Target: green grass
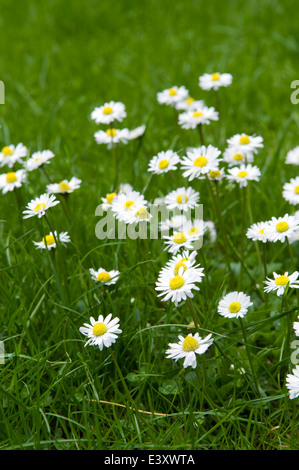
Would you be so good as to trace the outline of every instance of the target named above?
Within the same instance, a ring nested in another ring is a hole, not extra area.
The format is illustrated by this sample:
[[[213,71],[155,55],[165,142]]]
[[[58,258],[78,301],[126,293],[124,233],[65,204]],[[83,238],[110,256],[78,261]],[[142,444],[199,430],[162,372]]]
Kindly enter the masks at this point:
[[[62,251],[67,278],[67,294],[61,266],[56,275],[51,256],[35,249],[32,240],[40,240],[47,229],[45,220],[21,220],[21,212],[32,198],[43,193],[48,181],[39,170],[29,173],[28,182],[20,190],[1,196],[0,339],[5,342],[6,362],[0,366],[0,449],[267,449],[299,449],[298,420],[298,400],[289,401],[284,378],[291,369],[290,323],[298,314],[296,295],[290,291],[286,306],[273,294],[263,295],[264,272],[254,244],[246,239],[241,251],[240,234],[242,222],[240,193],[224,184],[220,186],[222,214],[235,246],[240,250],[245,268],[230,249],[221,250],[218,243],[204,245],[205,277],[193,304],[201,319],[202,336],[213,331],[214,343],[205,356],[200,356],[198,373],[164,357],[168,343],[176,341],[178,334],[185,334],[192,317],[189,305],[183,303],[177,308],[158,299],[155,289],[158,272],[168,259],[161,240],[139,241],[98,240],[95,235],[96,209],[107,192],[113,190],[114,174],[110,151],[94,142],[93,134],[99,128],[89,119],[92,109],[110,100],[123,101],[128,115],[123,125],[131,129],[145,123],[147,128],[142,149],[136,141],[121,147],[119,181],[131,184],[141,192],[148,181],[148,160],[159,151],[172,148],[184,155],[186,145],[200,145],[197,132],[183,131],[179,141],[173,110],[157,103],[156,93],[173,85],[186,85],[193,97],[215,106],[215,94],[201,91],[197,84],[199,75],[217,70],[232,73],[234,83],[221,94],[221,135],[218,141],[218,127],[215,123],[205,129],[206,140],[224,150],[226,139],[239,132],[262,135],[265,146],[255,159],[262,172],[261,182],[251,184],[250,194],[253,222],[295,211],[282,198],[282,185],[296,174],[293,167],[284,164],[286,152],[298,144],[298,108],[290,102],[291,81],[298,79],[298,39],[295,1],[184,1],[156,0],[106,2],[93,0],[68,2],[53,0],[17,2],[2,0],[0,24],[1,45],[0,78],[6,85],[6,103],[0,106],[1,146],[23,142],[32,152],[48,148],[56,154],[47,171],[54,182],[75,176],[82,180],[82,187],[68,197],[74,220],[69,224],[60,205],[50,210],[49,217],[57,231],[68,231],[73,242]],[[113,346],[113,351],[133,400],[132,405],[109,350],[86,347],[78,328],[91,317],[111,312],[119,317],[123,333]],[[244,319],[246,346],[240,323],[222,318],[217,313],[218,300],[230,290],[241,290],[251,296],[254,306]],[[154,176],[144,195],[150,201],[188,183],[178,171],[166,178]],[[293,270],[285,244],[266,244],[268,274]],[[122,272],[116,287],[100,289],[90,279],[89,268],[102,266]],[[190,184],[200,192],[205,219],[216,222],[220,243],[222,238],[205,181]],[[298,267],[298,246],[293,245],[295,260]],[[250,347],[253,370],[245,347]],[[246,212],[246,228],[251,223]],[[255,389],[254,374],[260,390]]]

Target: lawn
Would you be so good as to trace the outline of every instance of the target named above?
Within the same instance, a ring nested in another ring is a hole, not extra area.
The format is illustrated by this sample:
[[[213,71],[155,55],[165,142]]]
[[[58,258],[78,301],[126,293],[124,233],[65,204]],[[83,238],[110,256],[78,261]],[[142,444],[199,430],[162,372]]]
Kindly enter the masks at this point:
[[[291,104],[291,83],[298,78],[299,41],[296,0],[209,1],[121,0],[112,3],[102,0],[53,0],[1,1],[0,28],[0,79],[5,83],[5,104],[0,105],[0,147],[24,143],[30,155],[49,148],[55,155],[49,163],[29,173],[23,186],[0,196],[0,253],[0,337],[5,349],[4,363],[0,365],[0,449],[117,450],[277,450],[299,450],[298,399],[289,399],[285,376],[294,369],[292,343],[296,338],[292,325],[298,314],[298,290],[289,288],[284,296],[263,292],[266,276],[273,278],[273,272],[290,274],[298,268],[299,244],[253,242],[244,235],[252,223],[295,213],[296,207],[282,197],[283,184],[298,176],[298,166],[285,164],[286,153],[298,145],[299,105]],[[95,211],[107,194],[118,190],[120,184],[130,184],[151,203],[180,187],[190,186],[200,193],[204,221],[214,221],[218,236],[215,242],[205,238],[196,260],[206,273],[193,299],[176,304],[162,301],[155,288],[159,273],[171,256],[160,239],[99,239],[95,232],[99,217]],[[224,179],[211,188],[205,179],[186,180],[181,170],[150,176],[148,162],[159,152],[171,149],[183,157],[189,147],[202,145],[198,131],[179,128],[175,110],[158,102],[157,93],[174,86],[185,86],[193,97],[220,111],[220,120],[204,127],[204,142],[225,151],[228,138],[240,133],[262,136],[264,147],[257,152],[254,162],[261,171],[260,181],[251,181],[245,189]],[[128,116],[118,126],[133,129],[146,124],[145,136],[117,147],[117,162],[113,150],[96,143],[93,133],[106,127],[91,120],[92,110],[110,101],[123,102]],[[165,356],[168,345],[198,329],[189,323],[196,320],[202,338],[211,333],[214,341],[205,354],[197,356],[197,368],[183,367],[182,360],[175,362]],[[74,177],[81,179],[81,187],[66,197],[57,195],[60,204],[50,209],[48,217],[22,219],[28,202],[44,193],[48,184]],[[119,319],[122,332],[110,348],[89,346],[79,330],[91,318],[111,314]],[[225,294],[242,290],[254,303],[242,320],[221,317],[216,308]],[[219,90],[219,96],[198,86],[199,75],[220,71],[233,74],[232,84]],[[71,242],[54,250],[38,250],[32,241],[39,241],[50,231],[47,222],[59,232],[68,232]],[[99,285],[91,278],[89,268],[120,271],[120,277],[114,285]],[[0,173],[12,171],[3,166]]]

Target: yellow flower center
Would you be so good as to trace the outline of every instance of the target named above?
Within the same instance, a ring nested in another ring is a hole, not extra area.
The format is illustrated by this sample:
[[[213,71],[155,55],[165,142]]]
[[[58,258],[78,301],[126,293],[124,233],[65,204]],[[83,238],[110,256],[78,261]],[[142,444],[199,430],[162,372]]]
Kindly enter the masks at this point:
[[[1,151],[4,156],[9,156],[13,155],[13,150],[11,150],[9,146],[4,146],[6,147],[3,147]]]
[[[114,192],[113,192],[111,193],[110,193],[106,195],[106,199],[108,204],[112,204],[111,203],[115,196],[116,196],[118,195]]]
[[[171,88],[167,91],[169,91],[169,95],[172,96],[173,96],[177,95],[177,91],[173,88]]]
[[[35,161],[36,162],[40,160],[40,158],[39,157],[35,158],[34,162]]]
[[[289,227],[288,223],[283,221],[284,222],[279,222],[276,226],[276,228],[277,232],[282,233],[288,230],[289,228]]]
[[[147,219],[149,218],[149,214],[146,208],[145,207],[141,207],[136,213],[135,215],[140,219]]]
[[[178,275],[180,268],[183,268],[183,272],[185,272],[187,270],[187,266],[183,263],[186,261],[186,258],[181,259],[177,264],[176,262],[176,264],[173,271],[176,277]]]
[[[13,183],[17,181],[17,178],[15,172],[8,172],[6,175],[6,182],[9,183]]]
[[[242,171],[240,171],[237,175],[238,177],[245,178],[248,174],[248,172],[244,170]]]
[[[42,210],[40,209],[45,209],[46,205],[45,203],[39,203],[39,205],[38,203],[34,209],[34,211],[37,211],[35,212]]]
[[[169,163],[170,162],[166,159],[162,159],[159,163],[158,165],[160,169],[164,169],[168,167]]]
[[[218,73],[212,73],[211,76],[212,81],[218,81],[220,78],[220,74]]]
[[[98,274],[97,279],[100,283],[105,282],[111,279],[111,277],[109,273],[107,272],[102,272]]]
[[[189,352],[194,351],[198,348],[199,344],[197,340],[191,336],[187,336],[184,340],[182,345],[182,349],[186,352]]]
[[[124,203],[124,207],[125,209],[129,209],[133,206],[135,206],[135,203],[133,201],[129,200]]]
[[[47,235],[43,238],[43,242],[45,246],[46,245],[49,246],[54,244],[55,243],[55,239],[53,235]]]
[[[234,154],[233,157],[234,160],[239,161],[243,160],[243,155],[241,154]]]
[[[175,277],[170,280],[169,285],[170,289],[175,290],[179,289],[180,288],[184,285],[185,281],[183,277],[182,276],[176,275]]]
[[[186,238],[183,232],[179,232],[175,234],[174,233],[173,240],[174,242],[178,244],[180,244],[186,242],[187,239]]]
[[[185,194],[186,195],[181,195],[181,194],[177,196],[177,202],[180,204],[186,203],[188,200],[189,199],[187,195]]]
[[[206,166],[207,162],[208,164],[208,159],[204,156],[200,156],[195,159],[193,164],[198,167],[202,167]]]
[[[108,106],[105,106],[103,109],[103,114],[108,115],[113,113],[113,111],[112,107]]]
[[[199,231],[196,227],[192,227],[194,228],[189,229],[188,234],[191,236],[196,234],[200,232]]]
[[[96,323],[95,323],[92,330],[94,335],[97,336],[101,336],[107,332],[107,326],[102,322],[98,322]]]
[[[265,234],[264,229],[262,229],[258,231],[258,234],[264,235]]]
[[[117,133],[116,129],[112,128],[110,130],[109,128],[106,132],[106,134],[110,137],[114,137],[118,134]]]
[[[275,278],[275,284],[279,286],[284,286],[288,284],[289,280],[290,279],[286,276],[282,275]]]
[[[241,304],[238,302],[232,302],[229,306],[228,308],[231,313],[235,313],[239,312],[241,308]]]
[[[198,111],[194,111],[192,116],[195,118],[200,117],[204,114],[203,113]]]
[[[240,144],[245,145],[245,144],[249,144],[250,143],[250,139],[248,135],[244,134],[246,135],[242,135],[240,138]]]
[[[186,103],[188,107],[190,105],[195,101],[194,98],[190,97],[189,97],[186,99]]]
[[[68,182],[63,181],[59,183],[59,185],[61,192],[66,192],[71,189],[68,183]]]
[[[209,175],[212,178],[216,178],[221,176],[221,174],[220,170],[210,170]]]
[[[297,185],[294,190],[295,194],[297,194],[298,196],[299,192],[299,185]]]

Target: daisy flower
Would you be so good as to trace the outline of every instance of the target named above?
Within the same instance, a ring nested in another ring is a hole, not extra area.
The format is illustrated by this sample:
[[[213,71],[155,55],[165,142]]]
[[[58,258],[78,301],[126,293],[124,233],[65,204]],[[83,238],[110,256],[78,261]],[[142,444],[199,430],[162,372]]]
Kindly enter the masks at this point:
[[[294,322],[293,324],[293,328],[296,336],[299,336],[299,322]]]
[[[113,200],[118,196],[117,193],[113,192],[106,194],[106,197],[103,197],[101,198],[102,202],[102,206],[103,210],[108,211],[106,210],[111,209],[112,203]]]
[[[133,191],[133,186],[131,184],[127,183],[121,183],[119,186],[119,193],[122,193],[127,194]]]
[[[173,359],[176,361],[179,359],[184,359],[183,367],[186,368],[190,366],[195,370],[197,363],[196,358],[196,354],[202,354],[206,352],[213,342],[212,335],[210,334],[204,338],[201,338],[198,333],[195,333],[193,337],[192,333],[185,337],[178,335],[179,341],[178,343],[169,343],[169,348],[166,352],[166,358]]]
[[[295,205],[299,204],[299,177],[295,177],[297,178],[291,178],[290,182],[284,184],[283,188],[283,192],[282,194],[285,200],[289,202],[290,204]]]
[[[6,194],[7,192],[12,191],[16,188],[17,188],[21,187],[26,178],[26,171],[22,169],[20,170],[15,171],[17,172],[9,172],[5,174],[5,173],[0,175],[0,190],[2,190],[2,194]]]
[[[47,193],[50,194],[60,193],[61,194],[72,193],[72,192],[80,187],[82,181],[76,177],[72,177],[70,181],[69,181],[65,179],[58,183],[52,184],[47,185]]]
[[[299,146],[296,147],[288,152],[286,156],[285,163],[288,164],[299,165]]]
[[[56,199],[55,195],[49,195],[45,193],[29,202],[26,207],[27,209],[23,211],[23,215],[24,213],[23,219],[29,218],[34,216],[38,216],[38,218],[40,218],[45,215],[46,212],[49,208],[54,206],[60,203],[60,201],[56,200]]]
[[[288,374],[286,378],[286,386],[289,391],[289,397],[290,399],[294,399],[298,397],[299,395],[299,364],[298,366],[297,364],[295,369],[293,369],[292,374]]]
[[[248,183],[248,181],[259,181],[259,179],[261,175],[259,168],[250,164],[246,165],[243,164],[239,167],[235,167],[228,169],[228,175],[225,176],[228,180],[237,182],[240,186],[241,187],[246,187]]]
[[[133,140],[138,138],[142,136],[145,133],[146,127],[145,125],[142,125],[130,131],[129,132],[128,138],[129,140]]]
[[[247,238],[251,239],[254,241],[261,241],[265,243],[269,240],[265,234],[265,228],[268,224],[268,222],[259,222],[251,225],[248,229],[246,234]]]
[[[142,206],[135,210],[131,210],[126,213],[126,223],[131,224],[137,224],[141,223],[148,222],[152,219],[152,215],[150,214],[145,206]]]
[[[216,241],[217,235],[217,234],[214,222],[210,221],[203,221],[203,225],[204,233],[205,235],[207,232],[210,243],[214,243]]]
[[[179,114],[178,119],[179,125],[184,129],[194,129],[201,124],[210,124],[211,121],[219,121],[219,114],[214,107],[210,107],[204,106],[195,110],[186,112]]]
[[[160,272],[156,285],[155,289],[159,292],[158,297],[163,296],[162,301],[166,301],[171,300],[176,306],[183,300],[187,300],[187,298],[194,298],[193,290],[199,291],[199,287],[195,284],[201,282],[203,276],[202,272],[191,267],[189,269],[185,269],[183,265],[179,268],[177,276],[174,274],[173,269],[165,269]]]
[[[95,121],[96,124],[109,124],[115,121],[121,122],[126,116],[125,106],[123,103],[119,102],[110,101],[101,106],[94,109],[91,114],[91,119]]]
[[[275,242],[279,241],[283,243],[285,242],[286,238],[291,240],[297,233],[299,228],[299,220],[295,216],[291,216],[286,214],[282,217],[277,217],[279,218],[274,217],[270,220],[265,228],[265,234],[267,238],[270,242]]]
[[[218,313],[222,316],[229,318],[241,318],[245,316],[247,312],[249,307],[254,304],[250,301],[250,297],[241,292],[234,291],[230,293],[223,297],[223,299],[219,302],[218,309]]]
[[[91,277],[94,281],[107,284],[107,285],[111,285],[116,283],[119,277],[120,273],[119,271],[115,270],[107,271],[103,268],[99,268],[97,271],[92,268],[89,269]]]
[[[194,208],[198,205],[199,197],[199,193],[191,187],[182,187],[170,192],[165,198],[165,203],[168,210],[177,209],[181,211],[187,211]]]
[[[127,193],[120,193],[117,197],[113,198],[111,205],[111,209],[115,216],[118,220],[123,221],[127,223],[131,223],[132,216],[135,216],[138,211],[143,208],[146,208],[148,202],[143,198],[145,197],[138,192],[132,190]]]
[[[225,177],[224,168],[219,168],[216,170],[210,170],[207,174],[208,179],[214,181],[219,181]],[[203,176],[202,176],[198,178],[201,179],[203,179]]]
[[[171,253],[176,254],[182,247],[186,250],[194,250],[193,242],[197,241],[199,237],[195,234],[196,235],[191,235],[187,232],[178,231],[173,233],[173,235],[169,236],[164,236],[162,237],[164,241],[165,246],[165,250],[167,250]]]
[[[295,271],[294,273],[289,276],[288,277],[288,272],[286,272],[282,275],[273,272],[274,279],[266,278],[268,280],[264,281],[264,282],[266,286],[263,290],[268,293],[269,292],[273,291],[273,292],[277,291],[277,296],[283,295],[288,285],[291,288],[299,288],[299,281],[297,281],[299,274],[299,272]]]
[[[175,215],[169,219],[167,219],[163,221],[159,224],[159,227],[162,232],[166,231],[168,232],[170,228],[171,229],[176,230],[176,231],[182,229],[183,225],[187,222],[187,217],[183,214],[178,214],[180,215]]]
[[[181,166],[183,171],[183,177],[186,177],[190,181],[203,175],[207,175],[211,171],[218,171],[220,159],[218,158],[221,153],[219,149],[209,144],[208,147],[204,146],[192,149],[191,151],[187,151],[187,156],[184,156],[181,161]]]
[[[15,163],[21,163],[22,165],[23,161],[22,158],[26,157],[28,151],[26,147],[21,143],[20,143],[16,145],[17,146],[11,145],[3,147],[0,153],[0,167],[2,167],[7,164],[9,168],[13,167]]]
[[[182,101],[188,97],[189,93],[187,89],[183,86],[179,87],[178,86],[174,86],[170,88],[157,93],[157,99],[160,104],[164,104],[169,105],[175,107],[177,103]]]
[[[223,160],[230,166],[252,163],[254,159],[253,152],[251,151],[245,150],[239,147],[228,147],[223,153]]]
[[[193,111],[199,108],[201,108],[205,106],[205,104],[203,100],[196,100],[191,97],[188,97],[183,100],[178,102],[175,106],[176,109],[180,111]]]
[[[131,132],[127,129],[120,129],[120,130],[113,128],[105,130],[107,131],[100,130],[95,133],[94,136],[95,139],[98,144],[107,144],[107,148],[110,149],[112,148],[114,144],[123,143],[123,144],[127,144],[129,139],[129,132]]]
[[[51,159],[55,156],[53,152],[49,150],[45,150],[41,151],[38,151],[32,154],[30,158],[25,163],[27,171],[32,171],[36,169],[44,164],[49,164]]]
[[[90,324],[84,323],[84,326],[79,328],[79,331],[84,335],[88,337],[88,341],[85,343],[85,346],[90,345],[94,346],[95,345],[100,347],[98,348],[102,351],[104,346],[108,348],[116,341],[118,334],[122,333],[122,330],[118,328],[120,326],[118,317],[113,318],[111,313],[105,318],[100,314],[97,321],[92,317],[90,317]]]
[[[234,147],[236,149],[240,149],[240,151],[246,151],[256,153],[258,148],[262,148],[264,147],[263,142],[263,138],[260,136],[250,136],[244,133],[240,134],[237,134],[227,140],[227,142],[230,147]]]
[[[58,232],[54,231],[54,235],[52,231],[41,240],[43,241],[37,242],[33,241],[34,244],[37,248],[42,249],[52,249],[56,248],[56,242],[57,238],[59,239],[60,243],[64,245],[65,247],[65,244],[70,242],[70,238],[67,232],[61,232],[57,237],[57,233]]]
[[[161,270],[159,276],[160,277],[163,272],[171,270],[175,276],[179,274],[179,270],[183,267],[183,272],[190,268],[196,269],[196,273],[200,276],[204,276],[203,272],[204,270],[203,268],[199,268],[199,264],[195,265],[196,261],[197,251],[190,252],[187,250],[172,257]]]
[[[232,75],[228,73],[223,73],[221,74],[218,72],[210,74],[206,73],[199,77],[199,86],[204,90],[208,90],[212,89],[217,90],[221,87],[226,87],[232,84]]]
[[[176,170],[177,166],[176,165],[180,162],[180,158],[177,153],[171,150],[166,150],[168,151],[162,151],[160,152],[150,160],[149,164],[148,171],[153,173],[156,174],[166,173],[169,171]]]

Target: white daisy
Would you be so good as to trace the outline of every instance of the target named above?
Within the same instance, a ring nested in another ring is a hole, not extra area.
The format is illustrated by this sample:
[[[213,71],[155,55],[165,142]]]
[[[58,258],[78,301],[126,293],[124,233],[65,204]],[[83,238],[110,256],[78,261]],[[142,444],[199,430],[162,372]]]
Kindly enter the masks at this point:
[[[112,203],[113,200],[118,196],[117,193],[113,192],[106,194],[106,197],[103,197],[101,198],[102,202],[102,206],[103,210],[108,211],[106,210],[111,209]]]
[[[131,224],[149,223],[153,216],[148,212],[147,207],[143,206],[133,210],[135,209],[130,210],[126,212],[126,223]]]
[[[283,243],[285,242],[286,238],[291,240],[295,236],[298,231],[299,227],[299,220],[295,216],[291,216],[286,214],[282,217],[277,217],[279,218],[274,217],[270,220],[265,228],[265,234],[267,238],[271,242],[275,242],[279,241]]]
[[[49,150],[45,150],[41,151],[38,151],[32,154],[30,158],[25,163],[27,171],[32,171],[36,169],[44,164],[49,164],[51,159],[55,156],[53,152]]]
[[[163,296],[162,301],[166,301],[171,300],[176,306],[183,300],[194,297],[193,290],[199,291],[199,287],[195,284],[202,282],[202,272],[191,267],[189,269],[185,269],[183,265],[179,269],[177,276],[174,274],[173,269],[165,269],[160,272],[156,285],[155,290],[162,293],[158,294],[158,298],[159,297]]]
[[[153,173],[156,174],[167,173],[168,171],[172,171],[177,169],[176,165],[180,162],[180,158],[177,153],[171,150],[166,150],[168,151],[162,151],[160,152],[150,160],[149,164],[148,171]]]
[[[106,144],[108,149],[110,149],[116,144],[120,143],[127,144],[129,139],[129,130],[125,128],[126,129],[120,129],[110,128],[105,131],[101,130],[100,130],[95,133],[94,136],[95,139],[98,144]]]
[[[188,97],[189,93],[187,89],[183,86],[179,87],[178,86],[174,86],[170,88],[157,93],[157,99],[160,104],[164,104],[169,105],[175,107],[177,103],[182,101]]]
[[[219,165],[220,159],[218,158],[221,153],[219,149],[209,144],[208,147],[204,146],[199,147],[187,152],[187,156],[184,156],[181,161],[181,166],[183,171],[183,177],[186,177],[190,181],[203,175],[207,175],[211,171],[217,171]]]
[[[65,244],[70,242],[70,238],[67,232],[61,232],[58,236],[56,231],[54,231],[54,235],[52,231],[41,240],[43,241],[37,242],[33,241],[34,244],[37,248],[42,249],[48,249],[48,250],[56,248],[56,243],[57,237],[58,237],[61,244],[65,245]]]
[[[288,164],[299,165],[299,146],[296,147],[288,152],[286,156],[285,163]]]
[[[11,145],[3,147],[0,153],[0,167],[3,167],[4,165],[8,165],[9,169],[13,167],[15,163],[23,163],[23,158],[27,156],[28,151],[26,147],[21,143],[20,143],[16,145],[17,146]]]
[[[88,340],[85,344],[85,346],[90,345],[94,346],[95,345],[100,347],[98,348],[102,351],[104,346],[108,348],[116,341],[118,334],[122,333],[122,330],[118,328],[120,326],[118,317],[113,318],[111,313],[104,319],[103,315],[99,315],[97,322],[93,317],[90,317],[90,324],[84,323],[84,326],[79,328],[79,331],[84,335],[88,337]]]
[[[185,337],[181,335],[178,336],[180,342],[176,343],[169,343],[169,348],[166,352],[166,357],[170,359],[176,360],[184,358],[183,368],[190,366],[195,370],[197,363],[196,358],[196,354],[204,354],[214,341],[211,338],[212,334],[207,335],[205,338],[201,338],[198,333],[195,333],[193,337],[192,333]]]
[[[119,186],[119,193],[122,193],[127,194],[133,191],[133,186],[131,184],[127,183],[121,183]]]
[[[295,178],[291,178],[290,182],[285,183],[283,187],[283,192],[282,194],[285,200],[289,202],[290,204],[295,205],[299,204],[299,178],[298,176]]]
[[[98,270],[93,270],[95,269],[91,268],[89,270],[92,279],[97,282],[102,283],[109,285],[115,284],[119,278],[120,272],[117,270],[113,270],[107,271],[103,268],[99,268]]]
[[[169,232],[169,229],[176,230],[176,231],[181,230],[184,224],[187,220],[187,217],[183,214],[177,214],[179,215],[175,215],[169,219],[160,222],[159,227],[162,232],[166,232],[165,231]]]
[[[228,169],[228,175],[227,173],[226,177],[228,180],[237,182],[240,186],[241,187],[246,187],[248,183],[248,181],[259,181],[261,174],[259,168],[250,164],[246,165],[243,164],[239,167],[235,167]]]
[[[251,225],[248,229],[246,234],[247,238],[251,239],[254,241],[261,241],[265,243],[269,240],[265,234],[265,228],[268,224],[268,222],[259,222]]]
[[[47,185],[47,193],[50,194],[60,193],[61,194],[72,193],[72,192],[80,187],[82,181],[76,177],[72,177],[69,181],[65,179],[58,183],[51,184]]]
[[[293,328],[296,336],[299,336],[299,322],[294,322],[293,324]]]
[[[254,159],[253,152],[251,151],[245,150],[239,147],[228,147],[223,153],[223,160],[230,166],[252,163]]]
[[[214,222],[210,221],[203,221],[203,224],[204,234],[208,233],[208,238],[211,243],[213,243],[216,241],[217,235],[216,228]]]
[[[175,106],[176,109],[180,111],[193,111],[199,108],[205,107],[205,104],[203,100],[196,100],[191,97],[188,97],[183,100],[178,102]]]
[[[286,378],[286,386],[289,391],[289,398],[292,399],[299,397],[299,364],[298,366],[297,364],[295,369],[293,369],[292,374],[288,374]]]
[[[194,129],[201,124],[210,124],[211,121],[219,121],[219,115],[218,111],[216,111],[214,107],[210,107],[204,106],[195,110],[186,112],[179,114],[178,119],[179,125],[184,129]]]
[[[119,102],[110,101],[101,106],[94,109],[91,114],[91,119],[95,121],[97,125],[98,124],[109,124],[115,121],[121,122],[126,116],[125,106],[123,103]]]
[[[177,209],[181,211],[187,211],[194,208],[198,205],[199,197],[199,193],[191,187],[182,187],[170,192],[165,198],[165,203],[168,210]]]
[[[182,248],[186,250],[194,250],[193,242],[197,241],[199,237],[195,234],[196,235],[191,235],[187,232],[177,231],[170,236],[163,236],[162,238],[164,241],[165,246],[165,250],[167,250],[171,253],[175,254]]]
[[[221,73],[217,72],[210,74],[206,73],[199,77],[199,86],[204,90],[208,90],[212,89],[217,90],[221,87],[226,87],[230,85],[231,85],[232,81],[233,78],[231,74],[227,73]]]
[[[230,147],[234,147],[235,150],[240,149],[240,153],[242,151],[257,153],[258,149],[258,148],[262,148],[264,147],[263,142],[263,138],[260,136],[250,136],[244,133],[240,134],[237,134],[227,140],[227,142]]]
[[[136,139],[140,137],[145,133],[146,127],[145,125],[142,125],[134,129],[129,131],[128,137],[130,141],[131,140]]]
[[[241,318],[245,316],[247,312],[249,307],[254,304],[250,301],[250,297],[241,292],[234,291],[224,296],[219,303],[218,308],[218,313],[222,316],[229,318]]]
[[[118,220],[123,221],[127,223],[131,223],[132,215],[135,216],[138,211],[143,208],[146,208],[148,204],[143,195],[136,191],[130,191],[127,193],[121,193],[111,201],[111,209],[115,216]]]
[[[45,213],[49,208],[54,206],[60,203],[60,201],[56,200],[56,199],[55,195],[49,195],[45,193],[29,202],[26,207],[27,209],[23,211],[24,216],[23,217],[24,219],[36,216],[39,218],[45,215]]]
[[[2,194],[6,194],[7,192],[12,191],[16,188],[17,188],[21,187],[26,178],[26,171],[22,169],[20,170],[15,171],[17,172],[11,172],[5,173],[0,175],[0,189],[2,192]]]
[[[175,276],[179,274],[179,270],[183,267],[183,272],[190,268],[196,269],[196,272],[198,275],[203,277],[204,275],[203,273],[204,269],[199,267],[199,264],[195,265],[196,261],[197,251],[189,252],[189,249],[178,254],[173,256],[160,271],[159,276],[166,271],[171,271]]]
[[[225,177],[224,168],[219,168],[216,170],[210,170],[207,174],[208,179],[212,181],[219,181]],[[203,179],[203,176],[202,176],[198,178],[201,179]]]
[[[273,272],[274,280],[267,277],[265,282],[264,280],[264,282],[266,286],[264,289],[265,292],[277,291],[277,296],[278,296],[282,295],[287,287],[288,286],[291,288],[299,288],[299,281],[297,281],[299,274],[299,272],[295,271],[294,273],[288,276],[288,272],[286,272],[282,275]]]

